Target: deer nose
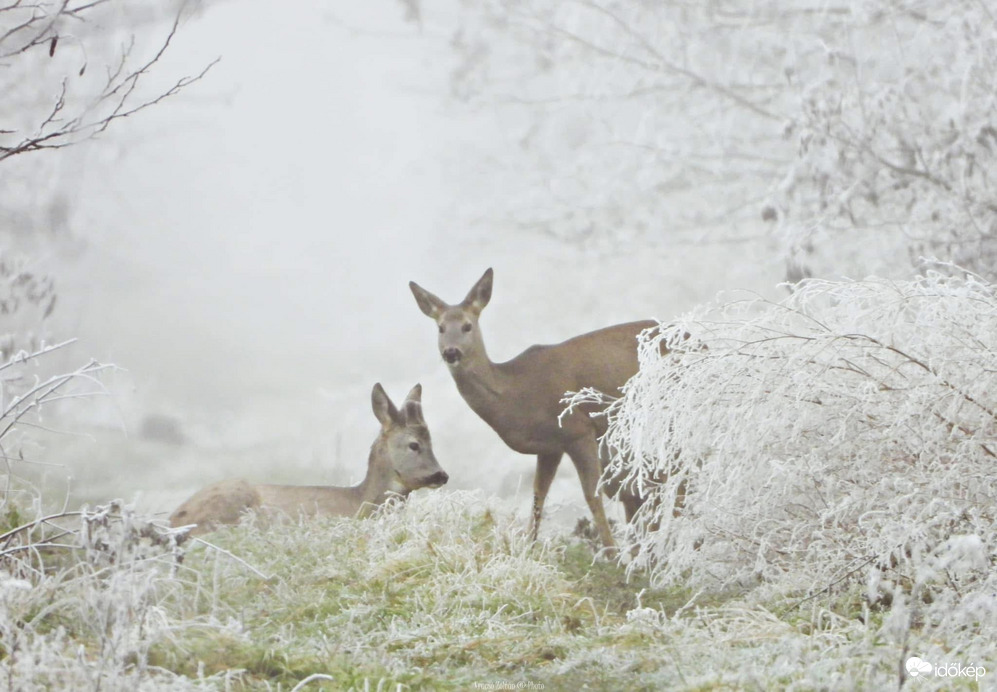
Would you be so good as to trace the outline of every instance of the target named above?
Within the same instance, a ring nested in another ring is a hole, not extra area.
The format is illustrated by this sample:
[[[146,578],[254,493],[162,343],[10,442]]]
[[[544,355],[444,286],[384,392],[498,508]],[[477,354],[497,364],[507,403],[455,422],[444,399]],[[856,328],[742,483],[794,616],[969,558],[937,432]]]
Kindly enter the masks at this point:
[[[439,487],[446,484],[449,478],[448,474],[444,471],[441,470],[427,479],[427,485],[434,487]]]
[[[442,355],[443,358],[447,363],[452,364],[457,363],[461,358],[461,353],[459,349],[455,347],[449,347],[443,350]]]

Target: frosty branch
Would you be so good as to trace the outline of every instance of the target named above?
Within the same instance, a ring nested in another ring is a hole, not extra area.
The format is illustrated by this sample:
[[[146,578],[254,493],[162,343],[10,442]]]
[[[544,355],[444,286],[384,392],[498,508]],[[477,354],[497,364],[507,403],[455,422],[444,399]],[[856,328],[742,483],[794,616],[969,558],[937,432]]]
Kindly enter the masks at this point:
[[[111,3],[107,0],[75,4],[67,0],[26,4],[18,0],[0,9],[0,22],[11,25],[0,37],[0,66],[5,67],[2,79],[4,90],[18,103],[18,113],[6,113],[6,123],[0,129],[0,161],[25,153],[66,147],[104,132],[113,123],[160,103],[201,79],[217,61],[210,63],[195,75],[182,77],[165,88],[143,91],[140,87],[148,79],[174,39],[183,16],[186,3],[174,4],[174,16],[163,38],[156,39],[144,26],[139,40],[133,27],[123,31],[114,29],[115,12],[127,12],[127,3]],[[106,64],[102,75],[88,74],[89,55],[101,57]],[[128,21],[143,22],[130,16]]]

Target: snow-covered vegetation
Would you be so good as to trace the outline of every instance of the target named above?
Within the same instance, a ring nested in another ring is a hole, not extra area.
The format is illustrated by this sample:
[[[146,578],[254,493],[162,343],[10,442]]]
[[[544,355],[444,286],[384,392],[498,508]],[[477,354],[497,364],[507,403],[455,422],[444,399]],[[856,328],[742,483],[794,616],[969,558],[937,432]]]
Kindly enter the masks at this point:
[[[997,557],[997,483],[993,473],[997,445],[997,289],[982,278],[930,272],[913,280],[805,281],[779,303],[753,297],[700,307],[664,329],[643,335],[640,372],[613,407],[608,443],[620,453],[616,466],[652,498],[635,533],[640,552],[630,569],[648,568],[660,584],[696,584],[709,590],[736,584],[799,599],[799,606],[850,594],[863,604],[864,616],[882,609],[881,636],[934,659],[992,660],[997,653],[989,633],[997,624],[994,567]],[[661,343],[672,349],[663,357]]]
[[[149,648],[164,638],[177,623],[164,599],[183,587],[176,579],[178,552],[175,538],[170,532],[136,516],[132,510],[116,502],[93,509],[28,518],[26,512],[11,503],[5,504],[0,542],[0,679],[9,690],[183,689],[190,686],[173,684],[174,676],[148,665]],[[10,489],[10,477],[3,477]]]
[[[198,541],[140,516],[121,503],[43,516],[38,492],[16,478],[22,459],[8,458],[0,540],[0,682],[15,690],[104,689],[468,689],[476,683],[551,689],[841,688],[880,689],[894,684],[906,659],[985,665],[993,658],[993,563],[992,410],[994,288],[982,279],[934,274],[913,282],[806,282],[781,305],[755,299],[702,309],[642,343],[642,371],[613,410],[612,445],[638,459],[628,470],[658,502],[661,530],[638,533],[640,552],[629,568],[596,558],[591,541],[559,533],[535,545],[526,536],[525,508],[473,492],[421,491],[363,521],[343,518],[258,525],[253,518]],[[99,392],[99,365],[40,380],[19,376],[48,354],[20,354],[5,367],[4,450],[23,449],[48,408]],[[682,515],[672,518],[670,502],[684,480]],[[917,683],[926,689],[950,688],[951,679],[929,678]],[[675,350],[663,359],[656,344],[664,338]],[[925,328],[936,336],[914,339]]]
[[[84,515],[77,537],[80,560],[64,560],[53,572],[4,576],[2,583],[0,681],[15,689],[210,689],[467,690],[476,684],[531,689],[885,689],[897,683],[898,666],[915,645],[925,660],[947,660],[968,653],[941,640],[922,642],[909,625],[850,594],[807,600],[743,590],[710,593],[690,585],[656,590],[638,573],[627,583],[622,566],[594,561],[589,542],[564,536],[534,545],[504,503],[473,492],[415,493],[403,507],[389,506],[368,520],[320,519],[301,524],[291,521],[261,529],[251,520],[209,536],[213,544],[178,549],[169,534],[111,506]],[[952,686],[928,679],[918,685],[930,690]]]

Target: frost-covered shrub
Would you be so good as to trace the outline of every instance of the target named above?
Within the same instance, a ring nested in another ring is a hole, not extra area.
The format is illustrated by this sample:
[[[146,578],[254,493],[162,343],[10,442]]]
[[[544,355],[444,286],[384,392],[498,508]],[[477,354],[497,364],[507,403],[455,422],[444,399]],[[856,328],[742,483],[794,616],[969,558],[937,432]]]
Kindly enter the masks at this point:
[[[874,279],[850,282],[806,281],[789,297],[777,303],[755,298],[698,309],[667,328],[643,334],[640,349],[641,369],[612,408],[607,442],[620,452],[615,467],[651,495],[635,530],[636,566],[649,567],[659,581],[709,587],[762,582],[786,591],[810,595],[862,585],[871,603],[893,598],[893,626],[902,629],[914,622],[969,634],[997,626],[997,472],[997,287],[970,274],[960,279],[933,272],[923,278],[901,282]],[[658,355],[661,341],[673,348],[669,356]],[[677,499],[685,500],[673,516]]]
[[[174,578],[181,554],[178,548],[179,534],[140,517],[117,501],[94,509],[40,517],[0,534],[0,683],[17,690],[76,689],[194,689],[195,684],[149,665],[150,647],[170,637],[177,623],[166,606],[168,597],[175,597],[181,586]]]
[[[99,376],[106,367],[94,361],[69,372],[52,374],[52,354],[70,342],[52,346],[40,344],[35,352],[21,350],[9,355],[0,366],[0,626],[0,686],[20,690],[74,689],[184,689],[194,687],[148,665],[149,648],[169,636],[175,623],[162,604],[180,588],[173,576],[181,555],[178,548],[179,533],[156,525],[117,501],[92,510],[44,512],[41,494],[19,472],[34,459],[37,432],[52,426],[53,413],[61,404],[102,392]]]
[[[0,526],[17,523],[16,517],[5,519],[6,514],[16,515],[30,506],[36,515],[40,510],[38,502],[40,496],[21,475],[38,449],[38,432],[51,430],[61,410],[76,400],[104,393],[99,376],[111,366],[92,361],[69,371],[60,371],[57,359],[60,352],[76,340],[69,340],[53,345],[40,342],[35,349],[16,348],[8,354],[3,349],[21,344],[22,334],[0,336],[0,351],[4,356],[0,364],[0,467]]]

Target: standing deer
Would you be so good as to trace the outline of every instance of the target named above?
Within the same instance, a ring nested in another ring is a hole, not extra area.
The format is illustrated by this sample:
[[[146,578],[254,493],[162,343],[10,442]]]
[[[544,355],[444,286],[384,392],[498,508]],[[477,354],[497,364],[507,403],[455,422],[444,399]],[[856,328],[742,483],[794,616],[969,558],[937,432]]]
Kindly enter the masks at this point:
[[[409,284],[420,310],[439,325],[438,347],[464,400],[515,452],[537,455],[532,526],[532,537],[536,541],[546,496],[563,455],[567,453],[576,468],[586,500],[604,546],[612,550],[615,545],[597,487],[607,460],[601,459],[598,439],[607,429],[606,418],[589,416],[595,409],[584,406],[561,418],[564,393],[589,387],[614,395],[638,371],[637,336],[642,330],[658,325],[653,320],[622,324],[587,333],[555,345],[534,345],[508,362],[494,363],[489,359],[478,323],[480,314],[491,298],[494,272],[489,268],[459,304],[449,305],[413,282]],[[629,523],[643,500],[626,487],[620,493]],[[621,491],[621,484],[613,478],[603,482],[610,495]]]
[[[366,478],[356,487],[310,486],[253,484],[241,479],[224,480],[200,490],[177,509],[169,518],[173,527],[197,524],[192,534],[203,533],[213,530],[220,524],[236,524],[241,514],[248,509],[278,511],[291,515],[364,516],[392,494],[406,496],[413,490],[424,487],[438,488],[448,482],[448,475],[439,465],[433,453],[429,431],[423,417],[421,405],[421,385],[416,385],[408,394],[401,411],[395,407],[380,384],[375,384],[372,391],[372,407],[381,429],[371,448]]]

